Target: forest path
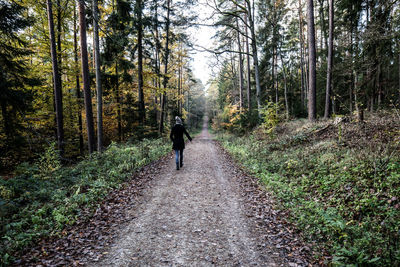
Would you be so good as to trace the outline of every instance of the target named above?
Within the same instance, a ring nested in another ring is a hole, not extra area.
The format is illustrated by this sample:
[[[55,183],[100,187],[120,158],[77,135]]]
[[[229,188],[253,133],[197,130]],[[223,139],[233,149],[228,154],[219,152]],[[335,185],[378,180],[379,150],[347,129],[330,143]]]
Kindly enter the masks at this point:
[[[257,248],[257,237],[252,231],[254,222],[246,216],[244,202],[241,198],[239,183],[232,172],[232,168],[223,155],[221,150],[212,139],[207,128],[207,121],[205,120],[202,133],[187,145],[184,154],[184,166],[179,171],[175,169],[175,163],[174,158],[168,157],[166,167],[154,179],[154,184],[143,192],[143,200],[140,205],[131,210],[134,219],[122,229],[101,261],[91,264],[91,266],[274,266],[272,259]]]

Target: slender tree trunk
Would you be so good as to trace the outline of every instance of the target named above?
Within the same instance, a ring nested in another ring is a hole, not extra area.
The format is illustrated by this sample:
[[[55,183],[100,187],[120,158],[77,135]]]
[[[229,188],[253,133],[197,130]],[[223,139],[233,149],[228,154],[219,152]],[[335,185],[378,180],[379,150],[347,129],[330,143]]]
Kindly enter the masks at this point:
[[[159,90],[161,87],[161,81],[160,68],[161,70],[160,61],[160,43],[159,38],[158,11],[158,3],[159,2],[155,1],[156,6],[155,7],[155,13],[154,18],[155,24],[154,22],[155,40],[155,68],[157,76],[156,79],[156,86]],[[155,100],[155,111],[156,109],[155,116],[155,120],[157,125],[160,115],[159,109],[157,106],[158,102],[159,102],[161,106],[161,98],[160,101],[157,101],[157,95],[156,93]]]
[[[308,35],[309,67],[309,88],[308,99],[309,97],[308,104],[308,118],[311,122],[316,120],[316,61],[315,40],[315,36],[314,13],[314,9],[313,0],[308,0],[308,7],[307,5],[308,13]]]
[[[181,116],[180,109],[180,103],[181,85],[181,57],[182,56],[178,55],[178,72],[177,89],[177,111],[179,116]]]
[[[63,118],[62,95],[62,89],[60,83],[59,72],[57,58],[56,46],[55,39],[54,22],[53,17],[52,4],[51,0],[47,0],[48,21],[50,34],[49,34],[51,45],[50,44],[52,61],[53,74],[53,78],[55,101],[56,120],[57,128],[57,138],[58,148],[62,157],[64,153],[64,139]]]
[[[80,34],[81,54],[82,76],[84,93],[84,97],[86,116],[86,120],[88,136],[88,144],[89,154],[93,153],[95,144],[94,135],[94,127],[92,107],[92,103],[90,87],[90,82],[88,60],[87,44],[86,33],[86,26],[85,11],[84,0],[78,0],[79,18]]]
[[[168,82],[168,67],[169,47],[169,37],[170,17],[170,7],[172,0],[167,0],[167,10],[166,31],[166,40],[165,49],[164,64],[164,68],[163,87],[164,91],[162,95],[161,112],[160,119],[159,132],[162,133],[164,132],[164,116],[166,112],[165,110],[166,104],[166,93]]]
[[[277,105],[279,102],[279,89],[278,72],[277,68],[278,54],[277,48],[275,48],[275,61],[274,59],[275,65],[272,67],[276,70],[274,72],[274,76],[275,86],[274,84],[275,90],[275,101]],[[277,108],[277,112],[278,114],[278,110]]]
[[[304,57],[304,49],[303,30],[302,10],[302,5],[301,0],[299,0],[299,31],[300,51],[300,60],[301,80],[301,101],[302,107],[305,107],[305,102],[306,104],[305,97],[305,92],[306,88],[305,84]]]
[[[280,55],[282,67],[282,69],[284,80],[284,95],[285,105],[286,115],[286,119],[289,120],[289,107],[288,100],[287,83],[286,65],[284,61],[283,62],[283,57],[281,53]]]
[[[57,44],[57,58],[58,62],[59,74],[58,78],[59,80],[60,88],[62,88],[62,46],[61,42],[62,26],[61,9],[61,5],[60,0],[57,0]]]
[[[399,52],[398,58],[399,62],[398,63],[399,80],[399,84],[398,87],[399,85],[398,98],[398,105],[400,108],[400,54]]]
[[[377,101],[378,109],[380,109],[382,104],[383,91],[382,90],[382,65],[379,61],[378,65],[377,78],[376,76],[377,82],[378,95],[377,98],[378,98]]]
[[[145,115],[145,106],[144,102],[143,83],[143,47],[142,42],[143,36],[142,15],[143,6],[142,0],[136,0],[136,11],[137,21],[138,43],[138,89],[139,111],[139,118],[140,124],[144,125]]]
[[[353,96],[355,89],[355,76],[354,78],[355,72],[354,70],[355,66],[355,62],[353,62],[354,54],[354,35],[353,33],[354,27],[352,22],[349,30],[350,38],[349,37],[350,45],[350,52],[352,63],[352,71],[350,77],[349,96],[349,104],[350,114],[352,114],[353,104]]]
[[[271,68],[272,76],[271,74],[272,81],[272,85],[271,98],[273,98],[273,94],[275,93],[275,99],[277,96],[277,94],[275,86],[275,64],[276,66],[275,59],[275,47],[273,47],[272,50],[272,61]],[[276,102],[277,104],[277,101]]]
[[[79,69],[78,56],[77,34],[77,21],[76,6],[74,3],[74,16],[73,20],[74,32],[74,60],[76,71],[76,78],[75,76],[76,84],[76,95],[78,102],[78,117],[79,137],[79,146],[80,154],[83,155],[84,151],[83,129],[82,121],[81,104],[81,93],[78,69]]]
[[[102,112],[103,114],[102,87],[101,81],[100,60],[99,34],[98,24],[99,20],[98,0],[93,0],[93,26],[95,50],[95,66],[96,80],[97,102],[97,147],[99,152],[102,152],[103,144],[103,117]]]
[[[119,75],[118,66],[118,62],[116,59],[115,66],[115,73],[116,79],[115,90],[115,94],[117,105],[117,120],[118,136],[120,143],[123,139],[122,129],[121,106],[121,101],[119,89]]]
[[[323,44],[324,44],[326,49],[328,49],[328,44],[326,28],[324,13],[325,8],[324,7],[324,1],[326,0],[319,0],[320,6],[319,11],[320,15],[321,31],[321,37],[320,41],[321,51],[321,60],[323,55],[322,56]],[[328,0],[329,3],[330,0]],[[328,56],[327,54],[326,56]]]
[[[179,116],[182,116],[182,103],[183,85],[183,57],[182,55],[183,51],[182,44],[180,44],[179,65],[178,63],[178,112]]]
[[[252,8],[250,2],[250,0],[246,0],[248,9],[248,16],[251,34],[252,43],[251,41],[252,49],[253,61],[255,74],[256,88],[256,94],[257,104],[258,116],[261,116],[261,90],[259,76],[258,60],[257,49],[256,39],[255,28],[255,24],[252,12]]]
[[[328,57],[327,62],[328,60],[327,73],[326,91],[325,106],[325,111],[324,116],[326,119],[330,117],[331,113],[331,100],[332,82],[332,78],[333,56],[333,42],[334,20],[334,0],[329,0],[329,38]]]
[[[245,29],[246,35],[245,39],[246,43],[246,50],[247,76],[247,100],[248,102],[247,105],[249,113],[251,110],[251,79],[250,60],[249,46],[248,33],[248,28],[245,24]],[[247,16],[245,13],[246,21],[248,21]]]
[[[244,86],[243,75],[243,67],[242,48],[240,36],[240,31],[238,30],[237,33],[237,38],[239,53],[239,89],[240,105],[239,103],[240,112],[242,112],[243,106],[243,90]],[[236,20],[237,28],[239,29],[239,24],[238,19]]]

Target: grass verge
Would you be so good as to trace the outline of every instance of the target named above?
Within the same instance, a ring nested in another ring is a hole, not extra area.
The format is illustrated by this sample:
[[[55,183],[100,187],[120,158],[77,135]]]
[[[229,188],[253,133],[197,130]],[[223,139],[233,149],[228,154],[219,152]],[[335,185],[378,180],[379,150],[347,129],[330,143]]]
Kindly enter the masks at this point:
[[[133,171],[161,157],[171,151],[171,143],[164,139],[156,139],[150,140],[146,139],[137,144],[112,144],[106,151],[101,154],[96,153],[72,167],[62,167],[52,144],[35,164],[22,164],[17,170],[17,176],[8,180],[0,179],[0,230],[1,240],[0,245],[1,265],[8,265],[12,260],[11,255],[16,251],[25,248],[38,238],[59,233],[66,225],[73,224],[79,216],[83,207],[89,207],[95,209],[100,201],[113,189],[117,188],[125,181],[131,177]]]
[[[400,166],[398,130],[385,130],[385,136],[392,136],[391,141],[378,142],[382,139],[358,139],[356,134],[349,134],[354,124],[341,125],[337,126],[315,125],[311,127],[300,127],[304,123],[294,122],[300,125],[299,130],[272,137],[260,134],[261,129],[243,137],[239,137],[225,133],[220,133],[217,138],[226,150],[247,170],[261,180],[267,190],[273,193],[281,207],[290,211],[291,220],[302,232],[304,237],[313,244],[316,251],[328,251],[328,256],[319,255],[325,264],[358,266],[356,265],[400,266]],[[321,135],[312,135],[317,132]]]

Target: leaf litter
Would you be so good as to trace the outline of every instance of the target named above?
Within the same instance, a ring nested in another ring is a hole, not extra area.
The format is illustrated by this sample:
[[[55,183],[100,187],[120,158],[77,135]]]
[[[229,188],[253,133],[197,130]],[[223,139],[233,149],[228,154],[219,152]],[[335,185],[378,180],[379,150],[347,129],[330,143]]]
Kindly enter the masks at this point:
[[[19,266],[67,266],[100,265],[105,258],[112,257],[110,247],[119,242],[122,231],[141,215],[137,211],[150,200],[146,193],[152,189],[157,181],[164,178],[160,175],[169,167],[172,173],[171,165],[172,157],[169,155],[137,171],[128,182],[108,195],[95,211],[85,209],[81,212],[80,217],[74,225],[68,226],[58,235],[43,239],[34,246],[20,254],[15,264]],[[207,136],[199,140],[199,144],[213,146],[219,159],[220,171],[227,177],[227,182],[236,185],[216,192],[214,200],[218,204],[208,210],[207,206],[199,216],[212,226],[219,225],[218,216],[219,210],[224,208],[226,198],[237,195],[238,210],[232,212],[243,213],[250,237],[247,245],[251,250],[254,245],[254,252],[258,259],[251,259],[246,263],[257,266],[310,266],[319,264],[313,260],[312,246],[303,242],[300,233],[286,220],[288,212],[274,209],[274,200],[260,185],[257,179],[245,173],[224,150]],[[224,251],[225,247],[221,246],[226,235],[233,229],[202,229],[201,225],[196,225],[187,235],[195,240],[201,246],[208,246],[215,249],[203,257],[207,265],[228,266],[229,257],[235,258],[234,253]],[[163,237],[168,240],[174,238],[175,233],[169,229],[170,225],[161,225],[157,231],[169,233]],[[174,262],[166,252],[163,258],[158,259],[162,265],[171,266]],[[127,262],[140,263],[143,257],[137,254],[132,254]],[[193,192],[183,192],[182,197],[190,202]],[[240,240],[242,233],[233,232],[231,238]],[[245,265],[247,259],[237,259],[236,266]],[[202,190],[200,182],[196,181],[191,184],[190,189],[197,186]],[[212,231],[216,237],[207,238],[207,232]],[[158,232],[146,239],[157,239]],[[226,254],[228,258],[223,261],[219,254]],[[188,207],[194,208],[198,203],[189,203]],[[221,196],[225,198],[223,202],[218,202]],[[201,172],[202,167],[198,166],[197,171]],[[138,231],[133,234],[140,235],[142,231]],[[196,164],[202,164],[201,159]],[[228,213],[233,210],[222,211]],[[239,231],[241,227],[232,231]]]

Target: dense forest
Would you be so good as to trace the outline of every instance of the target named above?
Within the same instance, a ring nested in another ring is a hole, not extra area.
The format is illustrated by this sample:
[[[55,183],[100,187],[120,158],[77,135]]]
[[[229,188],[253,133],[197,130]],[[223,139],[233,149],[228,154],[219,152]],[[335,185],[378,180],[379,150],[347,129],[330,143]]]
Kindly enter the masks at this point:
[[[81,215],[90,216],[105,196],[128,180],[132,172],[161,158],[171,150],[167,138],[177,116],[181,117],[191,133],[196,133],[206,117],[217,140],[245,171],[256,177],[267,191],[272,193],[279,209],[288,211],[288,218],[316,253],[311,253],[318,265],[342,265],[349,264],[395,266],[400,263],[400,193],[399,188],[400,160],[400,2],[395,0],[63,0],[0,0],[0,185],[0,265],[15,262],[22,251],[39,238],[58,235],[66,227],[78,222]],[[193,67],[193,55],[197,52],[208,53],[213,76],[202,82]],[[197,44],[191,35],[199,27],[214,34],[207,47]]]
[[[54,136],[63,157],[69,159],[100,149],[113,142],[159,135],[174,115],[184,116],[190,125],[197,125],[202,112],[201,84],[191,69],[188,51],[193,46],[187,37],[187,28],[195,26],[196,13],[187,11],[197,4],[193,1],[172,2],[146,1],[105,1],[101,3],[66,1],[45,4],[27,1],[1,1],[2,65],[1,130],[2,170],[43,151],[43,147]],[[234,117],[237,124],[243,126],[241,120],[245,120],[255,127],[264,106],[275,104],[277,110],[282,109],[287,119],[308,116],[312,121],[321,116],[327,118],[334,114],[357,114],[362,119],[363,112],[395,107],[400,101],[399,44],[400,18],[398,1],[326,1],[309,2],[295,1],[246,1],[242,3],[233,1],[205,2],[199,9],[206,7],[213,10],[215,37],[215,46],[208,50],[215,54],[219,72],[210,82],[211,101],[216,101],[223,112],[218,119],[226,122]]]
[[[219,26],[215,36],[218,46],[214,51],[221,66],[218,75],[211,85],[210,94],[222,112],[217,119],[222,123],[233,122],[243,127],[242,119],[254,126],[258,123],[253,110],[261,114],[264,107],[274,105],[277,110],[282,111],[286,119],[304,117],[314,120],[318,118],[328,118],[334,115],[349,115],[357,114],[361,121],[366,110],[371,112],[381,109],[398,107],[400,103],[400,56],[399,52],[400,10],[398,1],[346,1],[300,1],[293,1],[219,1],[216,5],[209,4],[218,18],[215,24]]]
[[[130,141],[157,136],[170,126],[170,120],[176,115],[182,116],[190,127],[197,127],[204,112],[204,94],[201,83],[192,73],[188,53],[189,41],[184,31],[195,14],[183,13],[193,3],[184,1],[175,3],[154,1],[99,1],[43,1],[1,1],[1,119],[0,141],[1,157],[1,170],[5,172],[17,163],[34,158],[39,154],[54,140],[63,159],[68,162],[95,150],[100,151],[112,142]]]

